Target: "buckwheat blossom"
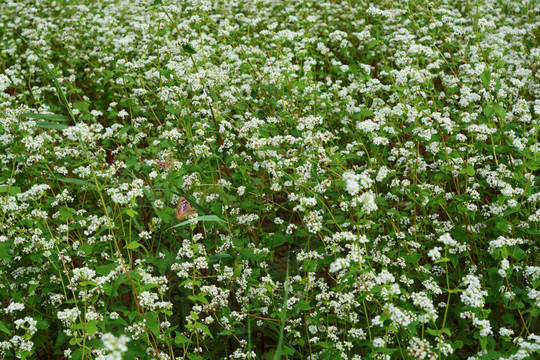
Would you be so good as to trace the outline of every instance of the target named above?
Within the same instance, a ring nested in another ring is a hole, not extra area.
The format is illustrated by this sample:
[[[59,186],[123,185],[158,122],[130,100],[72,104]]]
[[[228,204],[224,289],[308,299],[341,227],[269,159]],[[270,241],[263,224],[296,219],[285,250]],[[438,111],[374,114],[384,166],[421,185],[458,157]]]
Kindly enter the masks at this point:
[[[418,318],[410,311],[404,310],[399,308],[392,304],[388,304],[385,310],[389,315],[393,323],[397,326],[407,327]]]
[[[484,297],[488,295],[487,291],[482,289],[480,281],[475,275],[469,274],[463,279],[463,283],[466,287],[465,291],[459,295],[463,303],[474,308],[482,308],[485,302]]]
[[[438,240],[439,241],[445,245],[450,247],[454,247],[458,244],[456,240],[455,241],[449,233],[445,233],[441,235]]]
[[[378,348],[386,346],[385,345],[385,340],[382,338],[378,337],[378,338],[373,339],[373,346]]]
[[[66,327],[68,327],[76,322],[81,313],[79,309],[77,308],[73,308],[69,309],[66,309],[62,311],[59,311],[57,314],[58,319],[61,320],[62,324]]]
[[[332,262],[329,269],[330,274],[331,273],[332,273],[340,271],[340,270],[348,268],[350,264],[348,260],[343,258],[339,258]]]
[[[85,281],[89,281],[93,280],[96,274],[97,273],[93,270],[86,267],[82,268],[77,268],[73,270],[72,281],[77,282]]]
[[[431,260],[435,262],[435,261],[439,260],[441,256],[441,252],[439,252],[443,249],[440,247],[435,247],[429,251],[428,254],[428,255],[431,259]]]
[[[24,303],[21,303],[13,302],[9,304],[4,310],[5,313],[9,314],[16,311],[21,311],[25,309],[25,307]]]
[[[288,2],[202,1],[99,1],[55,6],[52,1],[19,0],[0,4],[2,74],[0,80],[0,193],[1,224],[0,289],[8,299],[2,311],[8,331],[0,331],[0,357],[33,357],[59,346],[65,358],[82,353],[101,360],[119,355],[96,340],[107,324],[124,327],[140,357],[162,359],[198,355],[208,358],[254,358],[247,334],[239,330],[256,326],[258,334],[276,333],[272,321],[280,309],[288,309],[284,323],[284,351],[294,347],[296,357],[392,359],[396,355],[420,359],[456,357],[482,358],[494,353],[502,359],[521,359],[537,356],[539,336],[521,331],[519,304],[534,310],[540,305],[539,274],[534,258],[536,226],[540,219],[537,167],[537,129],[540,106],[537,70],[540,51],[533,40],[538,23],[533,3],[481,2],[470,7],[446,0],[434,4],[399,2],[325,2],[310,0]],[[50,321],[50,329],[35,329],[40,340],[61,328],[71,339],[34,345],[29,339],[31,319]],[[178,222],[174,215],[180,195],[192,200],[208,213]],[[444,317],[448,335],[424,330]],[[194,327],[173,329],[179,303],[184,323]],[[95,320],[103,323],[81,343],[82,325],[91,330]],[[491,327],[495,313],[505,313],[499,330]],[[148,320],[125,315],[136,312],[137,301]],[[457,348],[464,335],[475,341]],[[369,354],[368,346],[377,346],[378,353]],[[458,322],[466,332],[453,331]]]
[[[426,315],[420,315],[420,321],[423,322],[435,321],[438,317],[437,312],[432,302],[425,293],[412,293],[410,296],[413,301],[413,304],[423,310]]]
[[[510,262],[506,259],[502,259],[500,269],[499,268],[498,273],[501,277],[505,277],[507,276],[507,272],[510,267]]]
[[[357,195],[361,188],[359,182],[360,176],[352,171],[348,171],[344,173],[343,173],[342,177],[344,182],[345,182],[345,189],[349,194],[353,196]]]
[[[504,328],[500,328],[499,330],[499,334],[502,336],[510,336],[514,334],[514,331],[512,329]]]
[[[489,246],[488,250],[491,255],[495,249],[501,248],[506,246],[508,247],[521,244],[524,244],[524,239],[520,238],[508,238],[504,236],[499,236],[498,238],[489,242]]]
[[[18,351],[16,352],[31,352],[34,346],[34,342],[30,340],[27,339],[26,336],[24,337],[17,335],[15,335],[10,338],[8,345],[5,347],[12,347]],[[19,356],[17,356],[17,358],[22,358]]]
[[[122,353],[127,352],[127,343],[131,340],[125,335],[121,335],[117,337],[110,333],[106,333],[102,335],[101,340],[106,349],[111,352],[107,356],[106,360],[122,360]]]
[[[322,222],[323,218],[321,215],[321,211],[316,210],[312,210],[314,211],[310,211],[304,218],[304,221],[309,232],[312,233],[318,233],[322,228]]]
[[[33,336],[37,331],[36,324],[37,326],[37,321],[34,319],[30,317],[26,317],[23,319],[18,319],[14,322],[16,329],[24,329],[29,336]]]
[[[368,214],[373,212],[377,210],[378,208],[377,204],[375,202],[375,198],[376,194],[371,191],[364,193],[358,198],[358,202],[361,203],[362,207],[362,211],[363,211]]]
[[[415,337],[409,341],[409,345],[406,350],[408,355],[414,359],[425,360],[423,359],[430,360],[434,360],[438,358],[437,354],[433,350],[432,352],[429,342],[426,340]]]
[[[481,329],[479,333],[481,337],[486,337],[492,334],[493,334],[492,328],[490,323],[488,319],[481,320],[477,318],[473,315],[472,317],[473,321],[472,320],[473,324],[474,325]]]
[[[123,109],[118,113],[118,115],[120,118],[124,118],[129,115],[127,111]]]
[[[381,182],[387,177],[390,172],[388,168],[386,166],[382,166],[379,170],[376,176],[376,180],[377,182]]]

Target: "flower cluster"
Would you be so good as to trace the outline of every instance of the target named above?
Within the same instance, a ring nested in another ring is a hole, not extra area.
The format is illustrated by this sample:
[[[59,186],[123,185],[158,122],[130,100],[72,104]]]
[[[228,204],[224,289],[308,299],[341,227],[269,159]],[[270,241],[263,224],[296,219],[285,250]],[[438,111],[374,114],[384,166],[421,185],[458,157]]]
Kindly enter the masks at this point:
[[[540,60],[538,6],[534,2],[370,1],[105,0],[70,2],[20,0],[0,3],[0,276],[0,358],[200,359],[304,358],[309,359],[522,359],[539,357],[540,345],[538,318],[540,271],[537,263],[540,190],[538,133],[540,114]]]

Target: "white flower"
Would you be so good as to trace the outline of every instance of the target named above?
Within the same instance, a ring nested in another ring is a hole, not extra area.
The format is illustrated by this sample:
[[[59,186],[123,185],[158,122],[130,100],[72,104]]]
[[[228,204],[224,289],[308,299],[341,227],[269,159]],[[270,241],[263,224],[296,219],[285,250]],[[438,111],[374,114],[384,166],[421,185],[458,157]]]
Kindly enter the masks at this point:
[[[348,268],[350,264],[350,262],[348,259],[344,258],[338,258],[330,265],[329,272],[332,273],[337,272],[345,268]]]
[[[366,213],[370,213],[377,210],[378,208],[377,204],[375,202],[375,194],[371,191],[370,191],[363,194],[359,197],[359,199],[362,204],[362,210]]]
[[[4,311],[9,314],[15,311],[21,311],[25,309],[25,307],[23,303],[11,302],[8,306]]]
[[[445,233],[439,237],[439,241],[446,245],[451,247],[455,247],[458,244],[456,240],[455,241],[449,233]]]
[[[434,262],[440,259],[441,255],[440,251],[441,249],[440,247],[436,247],[434,248],[428,252],[428,255]]]
[[[467,287],[460,297],[463,303],[474,308],[482,308],[485,302],[483,297],[488,295],[487,291],[482,290],[480,281],[475,275],[469,274],[464,278],[463,282]]]
[[[345,182],[345,189],[349,194],[353,196],[357,195],[360,190],[360,184],[358,183],[359,179],[359,175],[356,174],[352,171],[348,171],[344,173],[343,173],[342,177],[344,182]]]
[[[118,113],[118,117],[122,118],[122,119],[129,115],[127,111],[123,109]]]
[[[123,334],[116,338],[112,333],[107,333],[102,335],[101,340],[107,350],[112,352],[107,356],[107,360],[122,360],[122,353],[127,351],[127,342],[131,341],[127,336],[123,335]]]
[[[383,181],[387,176],[389,174],[389,170],[386,166],[382,166],[379,170],[376,177],[376,181],[379,182]]]

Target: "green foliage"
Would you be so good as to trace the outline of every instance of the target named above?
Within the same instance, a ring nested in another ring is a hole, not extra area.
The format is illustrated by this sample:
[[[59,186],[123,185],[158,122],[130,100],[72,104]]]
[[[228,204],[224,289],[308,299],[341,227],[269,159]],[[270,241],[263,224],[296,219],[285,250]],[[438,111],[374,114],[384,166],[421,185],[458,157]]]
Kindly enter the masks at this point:
[[[540,354],[538,238],[540,190],[538,132],[539,126],[537,21],[530,6],[498,2],[467,4],[451,2],[290,1],[278,2],[226,1],[104,1],[81,2],[19,1],[0,5],[0,163],[0,358],[123,359],[494,359],[537,358]]]

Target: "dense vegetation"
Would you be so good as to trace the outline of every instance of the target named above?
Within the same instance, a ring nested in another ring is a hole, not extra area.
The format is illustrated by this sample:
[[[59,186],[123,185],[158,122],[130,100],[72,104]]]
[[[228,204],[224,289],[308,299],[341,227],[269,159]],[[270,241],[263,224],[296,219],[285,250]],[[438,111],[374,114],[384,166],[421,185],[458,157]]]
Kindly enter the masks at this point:
[[[0,359],[314,359],[537,359],[540,355],[540,267],[538,263],[540,208],[540,162],[538,138],[540,106],[539,4],[533,1],[393,0],[385,1],[253,0],[246,1],[24,0],[0,3]]]

